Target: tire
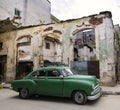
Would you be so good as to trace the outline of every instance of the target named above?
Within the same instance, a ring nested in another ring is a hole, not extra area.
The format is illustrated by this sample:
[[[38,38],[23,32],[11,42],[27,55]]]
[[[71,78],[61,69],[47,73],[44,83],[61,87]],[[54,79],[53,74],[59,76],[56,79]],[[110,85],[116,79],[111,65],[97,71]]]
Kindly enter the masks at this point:
[[[19,93],[19,97],[23,99],[25,99],[29,98],[29,92],[27,88],[23,88],[21,89],[20,89]]]
[[[73,94],[73,101],[78,104],[82,105],[86,103],[87,101],[87,97],[85,93],[86,92],[80,91],[75,91]]]

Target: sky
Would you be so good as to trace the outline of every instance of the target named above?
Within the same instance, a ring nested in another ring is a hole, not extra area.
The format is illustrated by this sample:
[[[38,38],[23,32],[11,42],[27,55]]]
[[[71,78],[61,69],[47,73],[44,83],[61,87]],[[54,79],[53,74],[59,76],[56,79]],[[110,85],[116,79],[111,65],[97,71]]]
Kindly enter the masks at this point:
[[[73,19],[77,18],[81,18],[85,16],[93,15],[94,14],[98,14],[103,11],[111,11],[112,13],[112,17],[114,25],[119,24],[120,26],[120,0],[49,0],[51,3],[51,13],[59,19],[62,20]]]

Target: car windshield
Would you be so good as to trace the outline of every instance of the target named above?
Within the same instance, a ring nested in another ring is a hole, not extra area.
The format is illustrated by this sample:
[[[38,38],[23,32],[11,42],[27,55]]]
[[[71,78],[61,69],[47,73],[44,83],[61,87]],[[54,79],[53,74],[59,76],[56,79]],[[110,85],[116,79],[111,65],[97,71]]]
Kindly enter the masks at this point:
[[[68,68],[64,69],[62,71],[63,76],[68,76],[73,75],[72,71]]]

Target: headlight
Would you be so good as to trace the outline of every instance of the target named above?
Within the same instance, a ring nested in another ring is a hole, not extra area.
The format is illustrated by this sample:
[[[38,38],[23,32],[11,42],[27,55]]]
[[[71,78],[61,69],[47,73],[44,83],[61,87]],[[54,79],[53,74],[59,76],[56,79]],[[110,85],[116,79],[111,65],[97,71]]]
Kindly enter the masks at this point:
[[[98,83],[100,83],[100,81],[101,80],[97,79]]]

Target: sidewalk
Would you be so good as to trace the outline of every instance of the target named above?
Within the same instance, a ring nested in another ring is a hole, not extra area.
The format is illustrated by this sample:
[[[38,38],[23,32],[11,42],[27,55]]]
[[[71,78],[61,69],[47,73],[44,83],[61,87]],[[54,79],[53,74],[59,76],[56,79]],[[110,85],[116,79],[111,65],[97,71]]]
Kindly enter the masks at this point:
[[[120,95],[120,84],[118,84],[114,87],[102,86],[100,87],[102,87],[103,95]]]
[[[102,86],[101,86],[103,94],[104,95],[120,95],[120,84],[118,84],[114,87]],[[9,89],[11,84],[9,84],[5,83],[1,85],[4,86],[0,88],[0,89],[4,88]]]
[[[3,88],[5,88],[9,89],[11,85],[10,83],[3,83]]]
[[[11,87],[10,86],[10,84],[5,83],[1,83],[0,85],[0,89],[7,88]]]

